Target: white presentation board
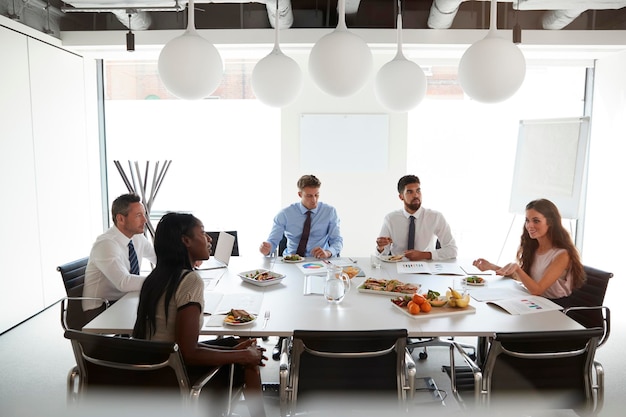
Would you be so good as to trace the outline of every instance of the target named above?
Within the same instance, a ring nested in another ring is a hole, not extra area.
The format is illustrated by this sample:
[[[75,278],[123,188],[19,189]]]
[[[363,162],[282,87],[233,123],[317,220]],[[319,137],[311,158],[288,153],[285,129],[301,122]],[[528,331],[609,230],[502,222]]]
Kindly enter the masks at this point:
[[[520,121],[515,167],[510,203],[510,212],[524,214],[526,204],[534,199],[545,198],[556,204],[563,218],[575,219],[579,217],[582,189],[586,166],[589,132],[589,117]]]
[[[385,114],[302,114],[300,120],[300,167],[303,172],[386,172],[388,167],[389,116]]]

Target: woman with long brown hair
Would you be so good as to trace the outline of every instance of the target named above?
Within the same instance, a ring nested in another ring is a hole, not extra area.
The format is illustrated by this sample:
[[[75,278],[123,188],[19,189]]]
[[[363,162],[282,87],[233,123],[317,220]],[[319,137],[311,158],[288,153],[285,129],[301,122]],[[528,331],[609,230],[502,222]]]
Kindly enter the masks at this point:
[[[517,254],[517,261],[500,267],[481,258],[476,260],[472,263],[481,270],[494,270],[498,275],[510,276],[523,283],[530,293],[534,295],[540,295],[555,300],[569,296],[574,289],[581,287],[585,279],[585,275],[578,251],[574,244],[568,231],[562,226],[562,219],[557,207],[550,201],[546,199],[537,199],[527,204],[525,222]]]

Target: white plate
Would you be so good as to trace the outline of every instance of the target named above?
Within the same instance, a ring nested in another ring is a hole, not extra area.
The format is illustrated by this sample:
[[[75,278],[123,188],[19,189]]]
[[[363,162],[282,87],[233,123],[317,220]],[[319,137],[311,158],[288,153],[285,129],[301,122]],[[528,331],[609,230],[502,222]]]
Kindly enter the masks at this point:
[[[289,260],[284,258],[281,260],[285,263],[296,263],[303,262],[307,259],[303,257],[299,258],[301,259],[295,260]]]
[[[415,293],[392,292],[391,291],[375,290],[364,288],[364,284],[363,284],[358,287],[357,286],[357,291],[363,293],[367,293],[383,295],[397,296],[406,295],[411,295]],[[415,292],[419,293],[421,286],[420,284],[413,283],[417,288]]]
[[[251,324],[255,322],[257,318],[258,317],[254,316],[254,319],[250,321],[241,323],[234,323],[223,321],[224,325],[233,326],[243,326]]]
[[[477,283],[473,282],[469,282],[466,277],[465,279],[465,284],[468,286],[485,286],[486,282],[485,278],[477,277],[480,278],[484,281]]]
[[[379,260],[380,259],[384,262],[394,263],[401,262],[404,260],[404,257],[400,259],[390,259],[394,256],[388,255],[384,255],[386,256],[379,256]]]
[[[243,281],[254,285],[263,287],[277,284],[281,282],[285,277],[285,275],[272,271],[265,269],[260,268],[258,269],[252,270],[239,273],[238,275]],[[273,278],[261,281],[251,278],[257,274],[256,273],[269,272]]]

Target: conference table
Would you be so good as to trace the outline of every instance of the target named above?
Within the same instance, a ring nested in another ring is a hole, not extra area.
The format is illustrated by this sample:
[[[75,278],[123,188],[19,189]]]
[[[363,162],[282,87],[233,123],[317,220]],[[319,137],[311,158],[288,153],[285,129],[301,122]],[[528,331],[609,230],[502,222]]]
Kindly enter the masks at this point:
[[[221,299],[235,300],[240,299],[254,300],[254,312],[259,315],[254,322],[245,325],[235,326],[223,324],[221,314],[205,314],[205,323],[200,332],[204,335],[234,335],[247,337],[290,336],[295,329],[338,331],[361,330],[375,330],[397,328],[407,329],[409,336],[415,338],[424,337],[474,336],[487,338],[499,332],[555,331],[582,329],[581,325],[558,310],[522,315],[510,314],[497,306],[471,298],[470,309],[446,315],[423,313],[412,316],[401,311],[390,302],[391,295],[364,292],[358,288],[367,277],[393,279],[421,285],[421,293],[430,289],[444,294],[458,276],[405,273],[400,273],[396,263],[383,262],[381,269],[370,266],[370,258],[353,258],[345,257],[329,260],[342,266],[353,265],[361,269],[362,273],[352,279],[350,288],[342,302],[337,304],[329,303],[322,294],[305,294],[305,276],[303,265],[320,263],[319,259],[308,259],[301,263],[288,263],[279,258],[275,260],[258,255],[252,256],[231,257],[230,263],[219,279],[206,279],[205,298],[209,304]],[[138,292],[127,294],[84,327],[83,331],[107,334],[130,334],[134,325],[138,300]],[[285,276],[278,284],[267,286],[257,286],[243,281],[238,274],[261,268],[270,269]],[[523,294],[524,289],[515,281],[509,278],[485,274],[486,287],[494,293]],[[447,264],[464,267],[472,264],[454,260]],[[234,300],[231,308],[241,308]],[[270,312],[266,324],[264,319],[266,311]],[[478,288],[469,288],[470,294]]]

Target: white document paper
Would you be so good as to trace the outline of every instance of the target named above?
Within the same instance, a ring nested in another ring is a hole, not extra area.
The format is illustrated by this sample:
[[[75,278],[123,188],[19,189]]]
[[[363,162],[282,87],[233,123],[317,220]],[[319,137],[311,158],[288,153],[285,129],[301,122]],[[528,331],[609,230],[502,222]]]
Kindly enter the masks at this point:
[[[539,296],[525,295],[527,296],[520,296],[513,298],[501,300],[489,301],[486,303],[501,307],[510,314],[515,315],[533,314],[550,311],[558,310],[562,310],[563,307],[546,298]]]
[[[304,280],[304,295],[310,295],[314,294],[319,295],[324,295],[324,289],[325,285],[326,277],[325,275],[305,275]]]
[[[397,272],[400,273],[428,274],[435,275],[466,275],[459,265],[454,263],[438,262],[410,261],[412,262],[401,262],[397,263]]]
[[[213,315],[224,314],[228,312],[232,309],[242,309],[247,311],[248,313],[258,315],[259,313],[263,298],[263,293],[231,293],[225,294],[209,292],[209,293],[205,292],[205,304],[204,313]]]
[[[528,293],[523,292],[525,291],[503,288],[468,288],[469,293],[471,297],[478,301],[493,301],[513,298],[517,296],[523,296],[524,294],[528,295]]]

